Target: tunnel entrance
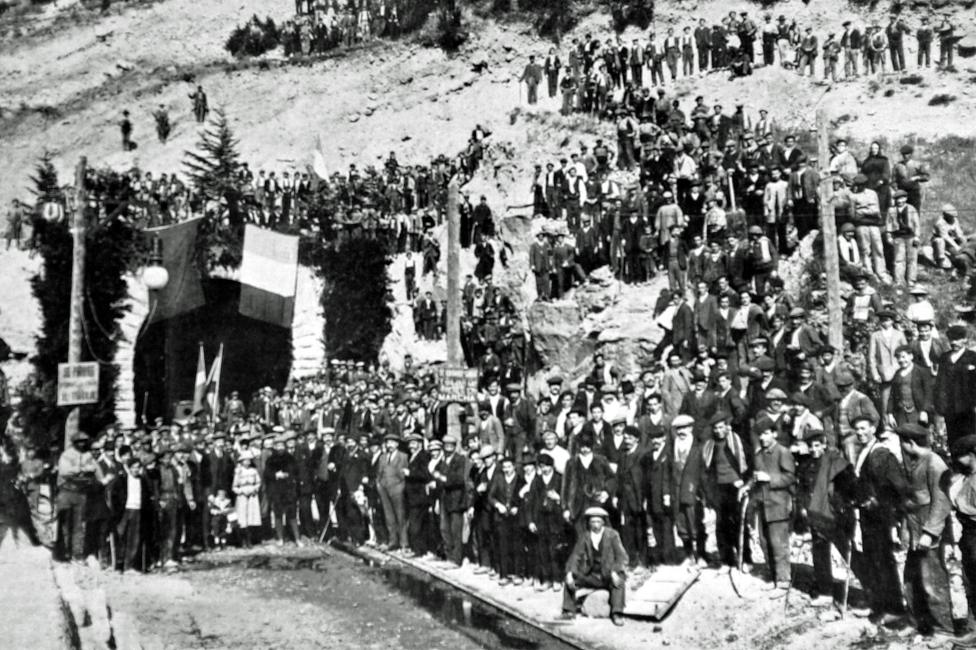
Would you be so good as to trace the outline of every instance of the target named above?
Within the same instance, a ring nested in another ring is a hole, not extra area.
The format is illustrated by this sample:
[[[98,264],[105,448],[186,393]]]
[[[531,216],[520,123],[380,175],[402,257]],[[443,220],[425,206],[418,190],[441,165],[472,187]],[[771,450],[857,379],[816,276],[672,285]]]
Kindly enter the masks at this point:
[[[220,382],[220,400],[236,389],[245,402],[249,402],[253,393],[266,385],[281,391],[287,381],[292,361],[292,330],[249,318],[238,313],[241,284],[236,281],[212,278],[203,280],[203,288],[206,302],[204,306],[171,319],[154,323],[145,328],[136,344],[134,385],[136,406],[136,421],[151,422],[159,416],[170,422],[179,402],[193,399],[199,344],[203,344],[208,371],[223,342],[224,352]]]

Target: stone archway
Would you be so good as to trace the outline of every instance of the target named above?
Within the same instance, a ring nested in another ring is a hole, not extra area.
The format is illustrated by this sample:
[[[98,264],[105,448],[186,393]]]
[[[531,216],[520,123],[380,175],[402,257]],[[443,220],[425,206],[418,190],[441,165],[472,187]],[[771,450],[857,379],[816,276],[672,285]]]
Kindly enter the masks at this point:
[[[306,377],[317,373],[325,361],[324,327],[325,320],[321,299],[324,284],[311,267],[299,266],[291,338],[293,360],[289,376],[293,378]],[[116,363],[119,368],[116,398],[116,417],[124,427],[135,427],[137,409],[135,387],[136,344],[145,326],[146,319],[149,314],[149,292],[142,280],[140,272],[125,277],[128,288],[128,295],[125,302],[128,310],[120,323],[121,336],[116,353]],[[219,268],[210,273],[214,278],[238,281],[240,276],[236,269]]]

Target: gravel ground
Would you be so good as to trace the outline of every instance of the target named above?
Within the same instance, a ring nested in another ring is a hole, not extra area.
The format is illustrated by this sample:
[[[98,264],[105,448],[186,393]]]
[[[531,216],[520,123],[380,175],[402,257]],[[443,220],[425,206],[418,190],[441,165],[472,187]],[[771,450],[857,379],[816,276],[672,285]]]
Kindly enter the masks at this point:
[[[134,575],[102,574],[102,583],[113,611],[120,611],[134,621],[143,647],[147,650],[170,648],[185,650],[200,648],[334,648],[428,650],[439,648],[466,650],[481,647],[464,635],[437,622],[428,612],[410,602],[410,598],[384,583],[380,574],[337,552],[321,548],[303,549],[262,547],[249,552],[230,551],[202,556],[183,570],[165,575]]]

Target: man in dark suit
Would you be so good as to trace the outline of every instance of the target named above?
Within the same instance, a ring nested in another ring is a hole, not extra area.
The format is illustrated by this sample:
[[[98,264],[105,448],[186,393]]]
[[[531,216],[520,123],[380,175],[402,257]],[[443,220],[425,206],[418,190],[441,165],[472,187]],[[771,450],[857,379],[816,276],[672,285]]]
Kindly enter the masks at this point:
[[[318,440],[316,431],[310,429],[306,434],[306,441],[304,445],[297,448],[295,455],[298,466],[298,504],[300,525],[302,536],[313,537],[315,533],[315,527],[312,515],[311,505],[316,496],[317,478],[318,469],[324,454],[323,446]],[[320,509],[320,522],[325,523]]]
[[[647,512],[656,546],[650,550],[650,560],[657,564],[674,562],[674,522],[672,504],[673,477],[672,454],[665,431],[661,429],[652,429],[648,435],[648,449],[642,458],[643,470],[643,490]]]
[[[615,477],[606,459],[594,453],[596,444],[592,434],[584,429],[577,437],[577,447],[578,453],[567,462],[562,493],[563,517],[567,524],[575,526],[578,534],[582,535],[586,529],[586,522],[583,516],[585,509],[594,505],[606,508],[611,506],[610,499],[615,492]]]
[[[537,565],[536,577],[540,580],[540,587],[558,590],[561,573],[560,559],[561,547],[565,541],[567,527],[562,517],[560,489],[562,485],[562,475],[555,471],[555,461],[552,455],[543,453],[538,456],[539,470],[530,485],[526,501],[528,528],[529,534],[537,536],[536,555]]]
[[[590,507],[583,513],[589,532],[579,536],[567,562],[563,594],[563,618],[569,620],[574,619],[577,611],[576,590],[581,587],[609,590],[611,619],[615,626],[623,626],[622,614],[625,607],[625,585],[628,556],[616,531],[608,527],[609,515],[605,509],[598,507]]]
[[[448,435],[443,440],[444,458],[434,471],[433,476],[441,490],[440,515],[440,530],[447,560],[460,567],[462,560],[462,547],[463,515],[468,506],[468,467],[466,458],[457,452],[458,441],[455,437]]]
[[[792,165],[793,170],[789,177],[788,184],[788,206],[792,207],[798,233],[801,240],[812,228],[816,227],[818,211],[818,201],[819,179],[817,172],[808,166],[806,157],[801,153]],[[797,148],[790,151],[799,151]]]
[[[407,459],[407,466],[404,472],[405,479],[404,492],[404,498],[407,520],[407,535],[410,552],[417,557],[423,555],[428,551],[427,538],[424,524],[430,504],[428,500],[428,487],[433,478],[429,470],[430,455],[423,448],[423,438],[416,434],[408,434],[406,438],[409,453]]]
[[[679,408],[679,413],[686,414],[695,419],[694,434],[697,441],[703,442],[709,438],[710,434],[709,420],[715,414],[718,401],[714,393],[707,388],[708,380],[704,373],[698,371],[693,377],[692,391],[686,394]]]
[[[384,436],[384,448],[377,461],[376,473],[377,489],[384,515],[384,519],[389,537],[389,546],[391,551],[408,548],[406,511],[404,499],[405,473],[408,463],[407,455],[399,450],[400,440],[395,434],[389,433]]]
[[[356,545],[361,545],[366,541],[367,533],[364,512],[365,498],[363,492],[363,480],[368,477],[370,459],[366,452],[358,446],[358,437],[350,436],[346,442],[346,448],[339,469],[337,504],[336,505],[338,522],[344,538]],[[359,504],[363,504],[362,510]]]
[[[911,345],[904,345],[895,350],[895,356],[898,369],[893,377],[888,405],[888,413],[894,421],[894,426],[899,427],[904,424],[917,424],[928,425],[934,412],[933,401],[933,387],[935,380],[930,371],[916,366],[913,361],[913,351]]]
[[[420,326],[418,333],[426,340],[432,340],[436,338],[437,308],[432,293],[428,291],[416,306],[417,313],[415,319]]]
[[[935,385],[934,405],[936,412],[945,418],[948,441],[950,445],[960,437],[974,433],[976,427],[976,417],[973,412],[976,401],[976,353],[966,347],[967,330],[964,325],[952,325],[947,332],[950,349],[939,359]]]
[[[630,568],[644,563],[647,553],[646,514],[644,504],[644,451],[639,445],[640,432],[636,426],[628,425],[623,429],[624,443],[624,451],[619,457],[617,470],[616,493],[613,498],[614,508],[617,514],[623,544],[630,560]]]
[[[937,363],[944,353],[949,352],[949,346],[943,337],[933,338],[933,327],[931,321],[918,321],[917,326],[917,337],[911,344],[915,366],[928,370],[934,377],[937,373]]]
[[[771,420],[762,417],[755,425],[760,447],[755,454],[752,480],[752,505],[757,513],[761,540],[769,569],[773,597],[782,596],[790,583],[790,524],[793,513],[792,495],[795,482],[795,464],[790,450],[777,442],[777,429]]]

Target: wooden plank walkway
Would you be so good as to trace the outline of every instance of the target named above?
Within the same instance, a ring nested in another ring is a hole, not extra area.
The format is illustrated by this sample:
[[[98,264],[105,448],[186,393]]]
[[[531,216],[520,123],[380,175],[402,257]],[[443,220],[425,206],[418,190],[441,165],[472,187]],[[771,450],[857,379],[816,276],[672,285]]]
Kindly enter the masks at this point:
[[[545,632],[567,645],[586,650],[611,647],[623,650],[645,648],[656,621],[662,620],[699,577],[699,570],[694,567],[663,567],[650,574],[635,576],[633,588],[628,588],[625,614],[629,617],[623,627],[617,627],[608,619],[579,616],[573,621],[560,620],[562,591],[536,591],[528,581],[521,585],[500,586],[486,575],[474,573],[475,565],[456,567],[443,561],[409,557],[365,546],[354,549],[341,545],[343,549],[377,563],[397,562],[423,572],[471,597],[499,610],[512,617]]]

